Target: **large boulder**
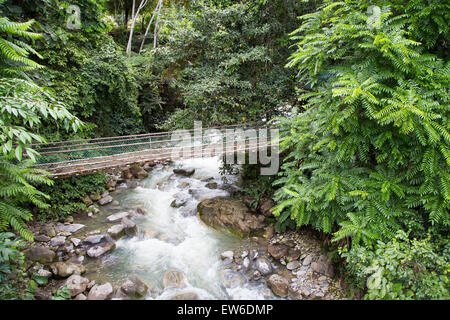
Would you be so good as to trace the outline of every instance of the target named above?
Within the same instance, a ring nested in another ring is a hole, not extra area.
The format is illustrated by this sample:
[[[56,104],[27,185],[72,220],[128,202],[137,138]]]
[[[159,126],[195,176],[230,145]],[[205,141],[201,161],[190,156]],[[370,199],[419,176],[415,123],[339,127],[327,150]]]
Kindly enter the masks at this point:
[[[169,270],[164,274],[163,281],[163,287],[164,289],[171,288],[179,288],[184,286],[185,284],[185,278],[183,274],[179,271],[173,270]]]
[[[120,224],[118,224],[111,227],[107,230],[107,233],[112,237],[116,239],[118,239],[124,235],[125,233],[125,229],[124,225]]]
[[[289,250],[289,249],[286,245],[282,244],[270,244],[267,249],[271,256],[276,259],[279,259],[287,255]]]
[[[87,255],[92,258],[97,258],[106,253],[114,249],[115,249],[116,246],[114,242],[103,242],[92,247],[87,250]]]
[[[110,283],[106,283],[102,285],[95,285],[91,288],[87,297],[87,300],[105,300],[111,298],[113,294],[114,290],[111,284]]]
[[[281,276],[277,274],[272,274],[267,281],[268,286],[272,289],[273,293],[281,297],[285,297],[288,295],[289,291],[289,284],[288,280]]]
[[[26,258],[30,260],[46,264],[53,262],[55,257],[55,252],[45,247],[41,246],[37,246],[32,248],[28,249],[24,252]]]
[[[86,268],[83,265],[70,262],[58,262],[50,266],[54,275],[64,278],[68,277],[75,274],[76,275],[80,275],[86,272]]]
[[[90,280],[79,275],[72,275],[62,284],[61,288],[62,287],[66,286],[69,290],[72,297],[76,296],[79,294],[84,292],[87,288]]]
[[[234,234],[242,237],[262,233],[265,226],[264,222],[259,219],[257,215],[253,214],[241,200],[228,199],[224,198],[217,198],[213,199],[207,199],[200,202],[198,206],[198,210],[201,220],[208,225],[218,229],[227,230]]]
[[[82,224],[67,224],[69,225],[65,225],[61,228],[63,232],[66,232],[75,233],[77,232],[86,226]]]

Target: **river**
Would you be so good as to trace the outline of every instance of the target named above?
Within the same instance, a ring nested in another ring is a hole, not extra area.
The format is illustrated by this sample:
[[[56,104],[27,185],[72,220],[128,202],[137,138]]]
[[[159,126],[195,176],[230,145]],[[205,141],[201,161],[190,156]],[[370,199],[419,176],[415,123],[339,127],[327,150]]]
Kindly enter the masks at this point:
[[[101,212],[78,222],[88,225],[85,232],[91,234],[105,227],[106,215],[139,207],[145,209],[148,213],[134,218],[139,230],[138,236],[123,238],[117,241],[115,250],[101,259],[88,259],[85,264],[89,272],[84,275],[99,282],[107,281],[120,286],[131,274],[137,276],[152,289],[144,299],[169,299],[182,293],[195,293],[201,299],[274,299],[272,292],[263,282],[249,282],[244,272],[232,271],[222,260],[219,254],[228,250],[239,251],[252,248],[258,249],[257,244],[247,239],[240,239],[234,236],[217,231],[203,224],[196,214],[196,207],[200,200],[222,196],[229,196],[228,188],[238,188],[240,178],[236,175],[220,175],[221,161],[217,158],[205,158],[179,161],[169,165],[158,165],[153,168],[148,178],[139,181],[136,188],[119,188],[111,194],[117,202],[100,208]],[[186,286],[182,288],[163,289],[162,280],[165,273],[170,270],[180,271],[184,274]],[[190,177],[175,175],[172,170],[179,167],[190,167],[195,169],[195,173]],[[179,208],[175,208],[170,205],[177,198],[187,202]],[[217,188],[210,189],[211,183],[217,183]]]

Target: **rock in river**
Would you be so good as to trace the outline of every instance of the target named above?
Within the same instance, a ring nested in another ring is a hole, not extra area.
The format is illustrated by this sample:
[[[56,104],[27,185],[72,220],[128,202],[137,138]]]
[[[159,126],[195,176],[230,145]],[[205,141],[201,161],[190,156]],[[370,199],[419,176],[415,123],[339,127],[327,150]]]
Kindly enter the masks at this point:
[[[114,249],[116,246],[114,242],[105,242],[96,245],[92,247],[87,250],[87,254],[89,257],[96,258]]]
[[[118,224],[111,227],[107,230],[107,233],[112,237],[116,239],[117,239],[124,235],[125,231],[124,233],[125,228],[124,225],[120,224]]]
[[[106,218],[108,222],[117,222],[123,219],[124,218],[129,216],[129,212],[120,212],[109,216]]]
[[[113,291],[114,291],[112,286],[110,283],[106,283],[102,285],[95,285],[91,288],[87,297],[87,300],[105,300],[109,298],[113,295]]]
[[[265,226],[263,222],[259,220],[257,215],[253,214],[241,200],[221,198],[217,198],[213,199],[207,199],[200,202],[198,206],[198,210],[200,217],[206,224],[216,228],[229,231],[242,237],[263,232]]]
[[[66,237],[62,236],[57,236],[52,238],[51,238],[50,242],[50,246],[56,247],[61,246],[65,244]]]
[[[76,275],[80,275],[86,272],[86,268],[82,265],[69,262],[58,262],[52,265],[51,266],[51,267],[53,274],[64,278],[75,274]]]
[[[190,176],[194,174],[195,170],[194,168],[179,168],[177,169],[173,169],[173,172],[176,174],[186,176]]]

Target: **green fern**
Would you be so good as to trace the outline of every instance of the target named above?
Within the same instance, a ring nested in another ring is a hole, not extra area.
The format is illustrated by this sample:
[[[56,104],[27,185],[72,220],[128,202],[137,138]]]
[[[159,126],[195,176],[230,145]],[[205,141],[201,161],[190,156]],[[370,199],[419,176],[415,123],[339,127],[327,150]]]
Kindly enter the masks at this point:
[[[425,54],[426,49],[411,29],[416,20],[408,20],[408,15],[399,14],[400,6],[394,12],[388,7],[382,7],[380,19],[375,28],[368,25],[367,5],[357,1],[326,1],[318,11],[301,17],[302,25],[291,35],[298,49],[291,57],[287,66],[299,68],[299,80],[303,88],[299,89],[300,111],[294,117],[280,119],[279,126],[284,129],[280,151],[286,153],[276,185],[280,187],[274,195],[279,204],[272,210],[281,222],[290,217],[298,226],[309,225],[321,231],[334,234],[336,240],[351,236],[354,242],[369,245],[376,239],[389,240],[400,230],[412,229],[413,235],[420,236],[425,229],[446,230],[450,227],[449,180],[450,165],[449,106],[450,71],[448,63],[433,55]],[[408,34],[417,38],[409,39]],[[410,6],[404,10],[414,10]]]

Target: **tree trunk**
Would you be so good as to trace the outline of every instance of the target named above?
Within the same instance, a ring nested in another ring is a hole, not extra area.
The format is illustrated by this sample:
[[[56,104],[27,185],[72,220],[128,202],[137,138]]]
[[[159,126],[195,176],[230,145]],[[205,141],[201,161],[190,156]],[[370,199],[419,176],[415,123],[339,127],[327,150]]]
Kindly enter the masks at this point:
[[[164,0],[159,0],[157,4],[150,20],[148,24],[144,35],[140,46],[139,53],[142,51],[145,41],[154,18],[162,5],[162,1]]]

